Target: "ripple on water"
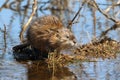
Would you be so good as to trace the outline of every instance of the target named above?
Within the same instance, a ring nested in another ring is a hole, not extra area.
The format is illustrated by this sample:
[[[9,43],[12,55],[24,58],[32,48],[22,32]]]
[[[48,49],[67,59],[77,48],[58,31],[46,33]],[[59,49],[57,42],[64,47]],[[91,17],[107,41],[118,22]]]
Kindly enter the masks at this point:
[[[27,80],[27,71],[26,67],[14,61],[12,61],[0,60],[0,80]]]
[[[120,80],[120,53],[119,55],[118,53],[117,58],[113,59],[107,59],[103,60],[99,59],[97,61],[87,62],[88,61],[83,62],[79,62],[72,64],[71,64],[68,66],[71,72],[73,72],[76,76],[78,80]]]

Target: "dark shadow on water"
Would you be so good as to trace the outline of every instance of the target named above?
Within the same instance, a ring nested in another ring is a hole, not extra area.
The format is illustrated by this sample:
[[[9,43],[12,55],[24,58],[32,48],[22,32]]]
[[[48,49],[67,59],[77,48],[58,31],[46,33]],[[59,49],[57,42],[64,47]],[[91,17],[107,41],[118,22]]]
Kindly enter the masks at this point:
[[[42,62],[38,61],[40,62],[31,62],[33,63],[29,66],[28,67],[28,80],[77,80],[77,79],[74,73],[69,70],[69,69],[70,68],[57,66],[51,67],[47,64],[48,63]]]
[[[15,59],[21,64],[27,65],[28,70],[28,74],[27,77],[28,75],[28,80],[77,80],[77,78],[74,74],[73,72],[69,71],[69,68],[67,67],[57,65],[53,65],[51,66],[50,64],[46,63],[45,59],[41,57],[37,57],[40,55],[36,55],[34,51],[28,48],[26,48],[22,50],[16,50],[15,48],[13,54]]]
[[[119,80],[120,78],[120,55],[118,54],[117,53],[117,57],[113,59],[103,59],[97,58],[96,60],[88,61],[79,61],[74,63],[68,64],[65,66],[58,65],[54,65],[54,66],[47,63],[43,60],[29,61],[14,61],[2,59],[0,59],[0,79],[3,80]]]

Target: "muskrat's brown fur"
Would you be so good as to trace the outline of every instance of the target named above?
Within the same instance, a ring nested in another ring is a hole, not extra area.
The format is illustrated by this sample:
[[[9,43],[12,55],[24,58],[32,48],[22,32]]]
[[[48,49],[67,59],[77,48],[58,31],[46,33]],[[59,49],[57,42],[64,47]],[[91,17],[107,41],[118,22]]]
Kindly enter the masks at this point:
[[[47,57],[48,53],[54,51],[55,49],[58,53],[59,52],[64,49],[69,48],[75,44],[75,38],[71,31],[63,26],[62,22],[55,16],[45,16],[38,18],[33,21],[30,25],[27,32],[27,41],[25,41],[25,43],[18,45],[14,47],[13,48],[14,52],[18,52],[21,51],[26,52],[25,50],[29,49],[29,46],[33,47],[31,48],[30,48],[33,52],[34,53],[40,53],[40,56],[43,57]]]
[[[58,52],[59,51],[62,49],[67,48],[74,45],[75,43],[75,38],[70,30],[64,27],[61,21],[55,16],[49,15],[50,16],[45,16],[38,18],[31,23],[28,29],[27,34],[27,43],[24,43],[28,45],[29,43],[32,47],[33,48],[37,50],[39,50],[40,53],[44,54],[48,54],[50,52],[55,50],[56,48]]]

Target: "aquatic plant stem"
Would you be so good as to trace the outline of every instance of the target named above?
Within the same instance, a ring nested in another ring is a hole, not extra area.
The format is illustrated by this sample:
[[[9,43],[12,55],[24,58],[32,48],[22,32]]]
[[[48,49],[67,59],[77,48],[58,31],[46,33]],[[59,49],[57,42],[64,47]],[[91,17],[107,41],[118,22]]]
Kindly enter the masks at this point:
[[[22,43],[24,40],[24,39],[23,35],[25,31],[28,27],[28,26],[32,20],[32,19],[36,12],[37,8],[37,0],[34,0],[32,10],[32,14],[31,14],[29,19],[27,23],[23,26],[21,31],[20,34],[20,39]]]

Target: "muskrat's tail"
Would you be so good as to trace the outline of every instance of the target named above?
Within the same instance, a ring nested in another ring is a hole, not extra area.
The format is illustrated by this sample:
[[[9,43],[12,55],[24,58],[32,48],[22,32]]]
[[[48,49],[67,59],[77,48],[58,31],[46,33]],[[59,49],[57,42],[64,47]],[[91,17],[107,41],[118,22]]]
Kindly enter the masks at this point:
[[[29,46],[31,45],[27,42],[22,44],[17,45],[12,48],[14,52],[17,52],[22,50],[28,47]]]

